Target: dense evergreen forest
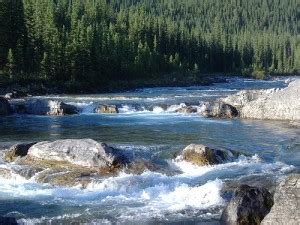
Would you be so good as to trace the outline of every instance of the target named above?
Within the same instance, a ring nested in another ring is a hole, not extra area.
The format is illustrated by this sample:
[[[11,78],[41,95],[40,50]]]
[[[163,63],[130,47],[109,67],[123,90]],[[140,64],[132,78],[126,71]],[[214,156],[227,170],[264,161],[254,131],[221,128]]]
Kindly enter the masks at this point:
[[[34,80],[68,82],[87,82],[91,84],[98,85],[119,80],[131,80],[156,79],[165,73],[188,71],[196,76],[212,73],[239,73],[256,76],[261,76],[263,70],[268,73],[292,73],[300,71],[299,8],[299,0],[162,0],[5,0],[0,3],[0,76],[13,80]]]

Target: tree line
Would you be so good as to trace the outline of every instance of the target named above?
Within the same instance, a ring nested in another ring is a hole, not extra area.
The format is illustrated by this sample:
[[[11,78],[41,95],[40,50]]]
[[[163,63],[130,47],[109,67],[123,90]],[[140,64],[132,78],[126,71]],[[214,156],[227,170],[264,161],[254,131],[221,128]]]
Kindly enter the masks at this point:
[[[179,0],[18,0],[5,0],[0,2],[0,67],[2,71],[1,76],[6,76],[13,80],[36,80],[70,82],[87,82],[98,85],[104,82],[112,82],[118,80],[133,80],[157,78],[163,73],[189,71],[199,76],[204,73],[240,73],[260,76],[260,71],[270,73],[292,73],[300,70],[299,10],[297,11],[298,0]]]

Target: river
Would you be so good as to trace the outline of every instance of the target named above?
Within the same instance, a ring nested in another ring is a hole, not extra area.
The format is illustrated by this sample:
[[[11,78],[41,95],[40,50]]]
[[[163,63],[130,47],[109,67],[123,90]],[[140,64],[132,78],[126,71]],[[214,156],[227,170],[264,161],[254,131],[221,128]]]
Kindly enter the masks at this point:
[[[198,113],[188,114],[176,113],[175,110],[184,104],[197,106],[201,111],[201,104],[205,101],[229,95],[243,89],[281,88],[287,85],[286,78],[278,78],[268,81],[261,81],[239,78],[230,78],[227,83],[220,83],[210,86],[174,88],[147,88],[125,93],[90,95],[42,96],[33,98],[59,99],[80,108],[80,114],[76,115],[58,117],[19,115],[0,117],[0,149],[4,149],[15,143],[73,138],[89,138],[106,143],[120,149],[133,157],[163,163],[165,170],[154,172],[147,171],[139,175],[127,174],[123,172],[114,177],[95,180],[84,189],[77,187],[68,188],[36,183],[34,177],[28,180],[16,175],[13,179],[0,178],[0,216],[9,216],[17,218],[20,224],[60,224],[75,222],[101,224],[217,224],[223,209],[230,197],[230,191],[224,191],[230,182],[247,181],[251,183],[268,181],[273,182],[288,174],[300,169],[300,129],[291,127],[288,122],[232,119],[226,120],[203,118]],[[174,160],[174,154],[193,142],[217,147],[232,149],[244,154],[232,162],[214,166],[198,167],[182,161]],[[120,114],[96,114],[92,111],[99,103],[118,105]],[[17,165],[4,163],[0,158],[0,169]],[[167,171],[180,171],[174,174]]]

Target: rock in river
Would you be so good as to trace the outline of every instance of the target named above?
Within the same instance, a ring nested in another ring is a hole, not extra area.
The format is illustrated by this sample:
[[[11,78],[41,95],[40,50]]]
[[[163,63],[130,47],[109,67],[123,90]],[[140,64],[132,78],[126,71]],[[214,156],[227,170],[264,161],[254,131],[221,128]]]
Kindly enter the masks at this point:
[[[293,174],[288,177],[277,186],[274,197],[274,204],[270,212],[263,220],[261,224],[264,225],[283,225],[281,224],[290,225],[295,225],[300,223],[300,174]]]
[[[118,106],[112,105],[99,105],[95,110],[96,113],[105,113],[112,114],[119,113],[119,111],[117,107]]]
[[[69,115],[76,114],[78,113],[76,107],[62,102],[60,101],[49,101],[49,108],[50,108],[48,112],[47,111],[47,115],[59,116],[62,115]]]
[[[59,140],[52,142],[40,142],[32,146],[28,151],[27,160],[32,160],[35,162],[49,162],[66,163],[66,167],[69,163],[71,168],[72,166],[92,168],[103,169],[109,169],[119,167],[123,165],[126,158],[116,150],[110,147],[104,143],[99,143],[91,139],[66,139],[64,140]]]
[[[233,118],[238,116],[238,114],[239,114],[237,109],[231,105],[225,103],[221,101],[217,101],[215,102],[208,102],[203,105],[201,109],[202,115],[206,117],[225,118]]]
[[[179,113],[183,113],[187,114],[192,113],[197,113],[197,111],[198,111],[196,107],[190,106],[185,106],[181,107],[177,109],[176,110],[175,112]]]
[[[195,145],[197,144],[192,144],[188,146],[181,152],[182,159],[184,160],[192,163],[199,166],[210,165],[219,164],[224,162],[228,160],[232,160],[234,157],[234,153],[228,150],[224,150],[214,149],[201,144]]]
[[[233,197],[227,206],[224,210],[221,217],[221,223],[227,225],[259,225],[263,219],[269,212],[273,204],[272,196],[267,189],[263,188],[251,187],[247,185],[243,185],[236,189]]]
[[[10,115],[12,111],[11,108],[10,104],[9,104],[8,100],[2,97],[0,97],[0,116],[3,115],[3,116]]]
[[[70,115],[79,113],[75,106],[70,105],[60,101],[52,100],[44,100],[37,99],[33,100],[25,101],[25,102],[21,104],[19,103],[15,103],[14,107],[16,112],[19,113],[23,113],[35,115],[48,115],[53,116]]]
[[[280,120],[289,120],[300,121],[300,79],[290,82],[289,86],[283,89],[254,90],[241,91],[236,94],[228,96],[227,98],[219,99],[215,101],[209,102],[204,105],[201,113],[205,116],[217,117],[222,118],[231,118],[235,116],[238,116],[242,118],[257,119]]]

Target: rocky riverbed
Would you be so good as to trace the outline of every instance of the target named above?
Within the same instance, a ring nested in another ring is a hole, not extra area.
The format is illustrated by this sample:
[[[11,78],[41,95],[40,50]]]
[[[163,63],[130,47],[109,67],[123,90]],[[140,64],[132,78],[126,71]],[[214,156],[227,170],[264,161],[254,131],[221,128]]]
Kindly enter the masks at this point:
[[[168,223],[207,224],[278,224],[290,217],[291,224],[298,219],[296,211],[299,198],[298,176],[300,169],[300,151],[299,128],[297,120],[256,120],[239,118],[242,109],[233,99],[244,101],[240,105],[245,105],[268,94],[264,101],[277,101],[276,93],[286,92],[292,94],[291,88],[295,88],[295,77],[288,80],[280,78],[268,81],[259,81],[243,79],[232,79],[225,83],[207,87],[141,89],[135,92],[101,95],[23,97],[14,99],[1,98],[0,136],[0,223],[43,224],[47,223],[124,224],[164,224]],[[215,104],[221,113],[209,118],[201,116],[206,102]],[[243,93],[257,92],[256,98],[248,101]],[[293,105],[290,110],[298,110]],[[231,99],[226,102],[219,99]],[[287,201],[290,207],[285,206]]]

